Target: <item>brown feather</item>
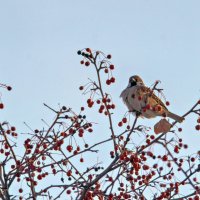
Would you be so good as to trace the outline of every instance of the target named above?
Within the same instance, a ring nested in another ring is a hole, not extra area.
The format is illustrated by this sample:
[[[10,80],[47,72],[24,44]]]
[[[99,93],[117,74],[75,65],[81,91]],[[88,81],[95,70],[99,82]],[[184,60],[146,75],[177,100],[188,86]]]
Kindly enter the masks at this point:
[[[157,105],[163,106],[161,107],[164,108],[164,110],[168,111],[168,110],[165,105],[159,97],[157,97],[153,91],[154,90],[152,90],[149,88],[145,86],[141,86],[138,91],[140,93],[138,94],[145,95],[147,103],[150,97],[151,98],[157,103]]]

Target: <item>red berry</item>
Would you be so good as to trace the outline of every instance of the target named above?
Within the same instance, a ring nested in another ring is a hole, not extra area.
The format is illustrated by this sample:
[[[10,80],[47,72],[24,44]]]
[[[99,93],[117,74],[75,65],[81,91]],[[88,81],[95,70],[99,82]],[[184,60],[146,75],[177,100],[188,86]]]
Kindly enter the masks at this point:
[[[16,129],[13,125],[11,128],[11,131],[16,131]]]
[[[80,151],[80,147],[78,145],[77,147],[77,151]]]
[[[165,154],[162,158],[163,161],[167,161],[168,160],[168,156],[166,155]]]
[[[153,140],[156,138],[154,137],[156,136],[152,135],[149,137]]]
[[[82,64],[84,64],[84,61],[82,60],[79,62]]]
[[[84,162],[84,159],[82,158],[80,158],[80,162]]]
[[[86,63],[85,61],[85,66],[89,66],[90,64],[90,62],[88,60]]]
[[[23,189],[21,187],[19,190],[19,193],[22,193],[23,191]]]
[[[71,176],[72,175],[72,171],[70,170],[67,171],[67,176]]]
[[[91,174],[90,173],[88,176],[88,177],[91,181],[93,176]]]
[[[73,149],[74,148],[70,145],[69,146],[68,144],[67,149],[70,153]]]
[[[195,160],[195,158],[193,156],[191,159],[191,162],[194,162]]]
[[[101,102],[99,99],[95,102],[98,104],[102,103]]]
[[[113,77],[112,76],[110,80],[113,84],[115,82],[115,78]]]
[[[68,195],[71,194],[71,190],[67,190],[66,192]]]
[[[128,122],[127,121],[127,118],[123,118],[122,121],[124,123]]]
[[[179,153],[179,147],[177,146],[175,146],[174,151],[175,153]]]
[[[111,177],[109,177],[108,181],[112,182],[113,180],[113,178]]]
[[[198,132],[200,129],[200,125],[196,125],[195,127]]]
[[[0,109],[3,109],[4,108],[4,104],[2,103],[0,103]]]
[[[84,107],[81,107],[81,111],[84,111]]]
[[[200,198],[200,197],[196,195],[193,199],[195,200],[199,200]]]
[[[92,131],[93,133],[93,129],[91,128],[89,128],[88,131],[89,132],[91,133]]]
[[[182,130],[182,128],[178,128],[178,131],[181,132]]]
[[[102,100],[103,103],[106,103],[107,100],[105,96]]]
[[[149,168],[149,166],[147,165],[143,165],[143,170],[148,170]]]
[[[14,169],[15,167],[15,165],[11,165],[11,168]]]
[[[158,168],[158,164],[154,164],[153,167],[154,169]]]
[[[112,70],[114,69],[114,65],[111,64],[110,67],[111,71]]]
[[[197,121],[197,123],[200,123],[200,118],[198,118]]]
[[[124,187],[124,183],[120,183],[120,187]]]
[[[151,108],[150,104],[147,104],[146,107],[147,111],[148,110]]]
[[[122,122],[119,122],[118,125],[120,127],[123,125]]]
[[[89,104],[88,102],[88,107],[91,108],[93,106],[94,102],[92,100]]]
[[[106,101],[109,103],[111,102],[111,98],[110,100],[108,97]]]
[[[194,176],[193,181],[197,182],[197,178],[195,177]]]
[[[166,101],[166,105],[169,106],[170,105],[169,101]]]
[[[108,85],[112,84],[111,83],[111,82],[108,78],[106,81],[107,86]]]
[[[102,105],[100,106],[100,110],[102,110],[103,111],[105,107],[106,106]]]
[[[141,96],[138,96],[138,99],[139,101],[143,99],[142,98]]]
[[[115,109],[115,104],[112,104],[111,107],[113,109]]]
[[[79,90],[83,90],[84,88],[85,87],[81,86],[80,85]]]
[[[103,71],[106,73],[110,72],[109,71],[107,68]]]
[[[43,179],[42,178],[42,175],[38,175],[37,178],[39,180]]]
[[[161,106],[157,106],[157,110],[160,111],[162,110],[162,107]]]
[[[90,48],[86,48],[86,51],[90,53],[91,53],[91,49]]]
[[[146,112],[146,108],[142,108],[144,109],[141,111]]]
[[[79,134],[79,137],[83,137],[83,132],[79,132],[78,136]]]

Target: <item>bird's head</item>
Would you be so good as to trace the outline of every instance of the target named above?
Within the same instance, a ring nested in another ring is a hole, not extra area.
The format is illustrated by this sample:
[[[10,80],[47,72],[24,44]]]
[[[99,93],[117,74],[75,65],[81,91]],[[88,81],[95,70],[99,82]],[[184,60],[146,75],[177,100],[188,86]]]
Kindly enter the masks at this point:
[[[131,87],[140,85],[144,85],[143,81],[139,76],[135,75],[133,77],[132,75],[129,79],[129,82],[128,87]]]

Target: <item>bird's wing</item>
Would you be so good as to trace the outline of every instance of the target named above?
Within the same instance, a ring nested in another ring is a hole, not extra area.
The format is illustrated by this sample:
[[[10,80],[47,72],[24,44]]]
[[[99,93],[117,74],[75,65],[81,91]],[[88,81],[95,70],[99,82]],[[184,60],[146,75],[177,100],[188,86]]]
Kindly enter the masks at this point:
[[[162,106],[167,112],[168,110],[165,105],[159,97],[157,97],[153,91],[154,90],[152,90],[149,88],[145,86],[140,86],[139,91],[138,89],[138,93],[142,96],[145,96],[147,101],[147,102],[153,100],[154,102],[153,104]]]
[[[120,97],[120,98],[124,98],[126,91],[126,89],[125,89],[121,92]]]

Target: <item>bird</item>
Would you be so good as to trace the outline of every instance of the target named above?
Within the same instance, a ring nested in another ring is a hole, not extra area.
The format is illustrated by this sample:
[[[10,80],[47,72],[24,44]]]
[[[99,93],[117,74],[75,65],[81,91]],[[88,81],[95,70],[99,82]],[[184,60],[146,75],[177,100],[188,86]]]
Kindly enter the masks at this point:
[[[134,113],[138,116],[148,118],[153,118],[158,116],[162,117],[162,116],[171,118],[172,119],[180,123],[184,120],[184,117],[182,117],[169,111],[165,105],[162,101],[154,92],[155,91],[151,89],[146,86],[145,85],[141,77],[137,75],[136,75],[129,77],[129,82],[127,87],[122,91],[120,96],[130,112]]]

